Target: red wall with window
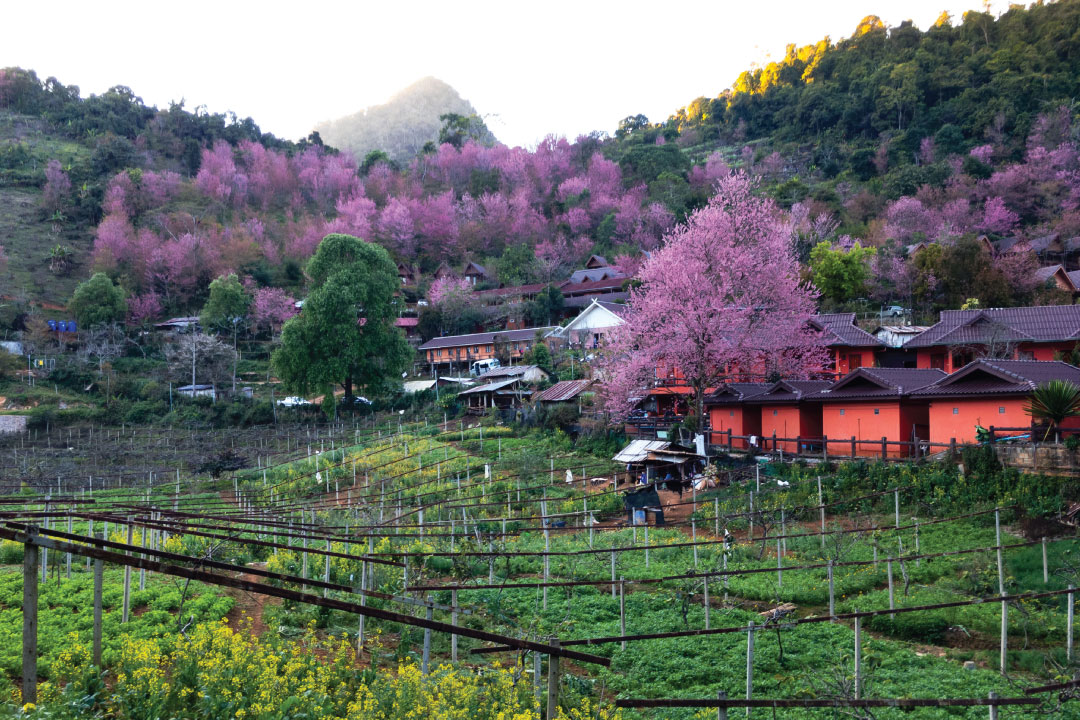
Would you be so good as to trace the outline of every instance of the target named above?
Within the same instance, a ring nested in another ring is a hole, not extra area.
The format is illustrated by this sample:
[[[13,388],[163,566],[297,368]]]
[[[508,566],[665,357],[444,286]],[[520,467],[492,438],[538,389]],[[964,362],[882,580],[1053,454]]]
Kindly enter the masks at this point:
[[[739,406],[714,405],[709,408],[709,413],[711,432],[711,444],[727,444],[727,430],[731,430],[732,435],[761,435],[761,415],[757,407],[746,408]],[[747,444],[745,440],[732,439],[732,447],[736,449],[747,449]]]
[[[778,443],[778,447],[786,452],[794,453],[797,449],[795,438],[820,439],[822,432],[822,418],[820,403],[801,403],[786,405],[762,405],[760,413],[761,433],[763,437],[771,438],[775,434],[777,438],[791,438],[792,440]],[[767,449],[772,450],[771,441]]]

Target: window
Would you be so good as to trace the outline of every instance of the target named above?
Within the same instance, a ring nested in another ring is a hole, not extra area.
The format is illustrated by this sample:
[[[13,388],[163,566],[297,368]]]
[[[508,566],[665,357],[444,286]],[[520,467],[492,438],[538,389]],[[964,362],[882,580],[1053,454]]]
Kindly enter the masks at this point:
[[[839,415],[843,416],[844,414],[845,416],[845,409],[843,408],[842,407],[839,411]]]
[[[848,355],[848,362],[849,370],[855,370],[861,367],[862,356],[859,353]]]
[[[880,412],[879,408],[874,408],[874,414],[879,416]]]
[[[775,409],[774,409],[772,414],[774,415],[772,416],[776,416],[778,415],[778,411]]]
[[[1006,412],[1006,408],[1003,406],[999,406],[998,410],[999,414],[1005,414]]]
[[[955,407],[951,410],[954,415],[958,415],[959,413],[959,408]]]
[[[945,355],[942,353],[935,353],[930,356],[930,368],[944,370],[945,366]]]
[[[732,410],[730,411],[729,412],[729,416],[732,417],[734,416],[734,411]]]

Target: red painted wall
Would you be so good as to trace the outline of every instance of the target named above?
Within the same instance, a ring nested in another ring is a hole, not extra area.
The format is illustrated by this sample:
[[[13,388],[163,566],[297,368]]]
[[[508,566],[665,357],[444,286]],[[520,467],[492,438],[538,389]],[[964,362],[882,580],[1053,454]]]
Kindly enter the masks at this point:
[[[795,438],[820,439],[822,432],[822,418],[820,403],[805,403],[803,404],[777,405],[762,405],[760,413],[760,424],[762,437],[770,437],[774,434],[779,438]],[[793,439],[787,442],[779,442],[778,447],[786,452],[796,452],[797,442]],[[770,442],[768,449],[773,449]]]
[[[836,376],[840,377],[859,367],[873,367],[875,363],[875,352],[873,348],[857,349],[842,347],[834,349],[834,366],[836,370]]]
[[[726,432],[730,429],[733,435],[761,435],[761,415],[757,407],[750,408],[717,405],[710,407],[709,412],[712,444],[726,444],[727,440]],[[747,441],[734,439],[731,446],[735,449],[747,449]]]
[[[921,369],[928,369],[936,367],[950,373],[959,369],[973,358],[960,355],[954,357],[948,347],[940,347],[917,349],[917,367]],[[1011,359],[1032,359],[1042,361],[1050,361],[1055,359],[1054,355],[1059,352],[1066,355],[1074,348],[1074,342],[1059,342],[1057,343],[1024,343],[1018,346],[1014,352]],[[934,356],[939,357],[935,363]]]
[[[848,455],[851,451],[850,438],[854,436],[857,442],[856,455],[881,457],[880,441],[883,436],[890,442],[908,442],[911,438],[912,425],[916,426],[917,437],[928,440],[928,406],[924,403],[902,403],[897,400],[872,402],[831,402],[823,404],[822,415],[824,435],[830,438],[830,453]],[[888,445],[887,452],[888,456],[898,457],[910,454],[910,449],[902,446]]]
[[[975,442],[975,425],[1003,427],[1030,427],[1031,418],[1024,411],[1027,401],[1026,397],[1000,397],[998,398],[962,398],[935,400],[931,402],[929,410],[930,440],[934,443],[949,443],[952,437],[959,443]]]

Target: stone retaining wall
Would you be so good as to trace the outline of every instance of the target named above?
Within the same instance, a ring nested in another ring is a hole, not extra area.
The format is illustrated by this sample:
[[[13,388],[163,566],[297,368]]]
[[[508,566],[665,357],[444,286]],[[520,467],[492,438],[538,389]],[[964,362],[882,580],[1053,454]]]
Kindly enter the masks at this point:
[[[27,416],[15,415],[0,415],[0,434],[20,433],[26,431],[28,418]]]

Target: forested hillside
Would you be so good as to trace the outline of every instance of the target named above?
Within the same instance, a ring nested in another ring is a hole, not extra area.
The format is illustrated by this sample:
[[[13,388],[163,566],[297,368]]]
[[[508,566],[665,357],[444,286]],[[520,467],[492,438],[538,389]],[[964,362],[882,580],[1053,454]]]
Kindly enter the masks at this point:
[[[367,153],[361,162],[324,144],[317,132],[297,144],[262,133],[252,119],[148,107],[127,87],[83,99],[76,88],[17,69],[0,70],[0,244],[6,245],[5,291],[20,308],[33,299],[64,303],[75,282],[96,269],[107,271],[148,316],[198,309],[213,278],[235,271],[250,288],[280,288],[299,298],[305,291],[301,267],[325,233],[339,230],[377,241],[418,272],[420,294],[440,263],[480,262],[503,285],[557,280],[595,251],[631,270],[641,250],[656,247],[664,233],[710,197],[716,180],[732,170],[748,173],[790,213],[808,278],[818,286],[824,308],[865,308],[885,302],[911,303],[927,313],[976,299],[984,305],[1064,301],[1033,275],[1041,258],[1024,242],[1056,233],[1063,240],[1080,234],[1080,154],[1072,101],[1080,78],[1080,0],[1065,0],[993,16],[974,11],[922,31],[908,24],[886,29],[873,15],[863,20],[849,39],[790,49],[783,60],[743,74],[718,98],[696,100],[660,124],[638,115],[624,120],[612,136],[600,132],[570,140],[549,137],[533,150],[497,145],[468,115],[444,115],[434,143],[396,161],[389,146]],[[1013,253],[979,252],[1004,240]],[[916,255],[909,251],[921,241],[933,247]]]

